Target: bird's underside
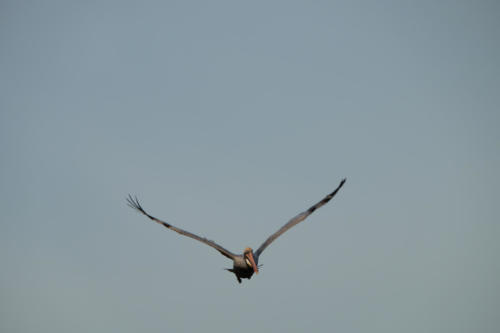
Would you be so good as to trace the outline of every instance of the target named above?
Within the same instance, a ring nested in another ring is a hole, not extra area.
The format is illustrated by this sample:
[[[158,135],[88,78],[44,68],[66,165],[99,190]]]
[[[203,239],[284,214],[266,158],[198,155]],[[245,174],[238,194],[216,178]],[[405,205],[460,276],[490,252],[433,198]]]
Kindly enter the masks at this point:
[[[234,273],[239,284],[240,283],[242,282],[242,279],[251,279],[251,278],[254,272],[252,267],[237,267],[233,266],[233,268],[226,268],[227,271]]]
[[[277,238],[292,227],[306,219],[311,214],[316,210],[331,200],[345,183],[346,179],[343,179],[335,190],[326,196],[320,201],[305,211],[297,215],[291,219],[277,231],[266,239],[255,252],[251,248],[247,247],[242,254],[234,254],[213,241],[176,227],[168,223],[158,219],[148,214],[142,207],[136,197],[128,196],[127,201],[128,205],[146,216],[155,222],[184,236],[192,238],[212,247],[218,251],[223,255],[233,261],[233,268],[227,270],[235,274],[239,283],[241,283],[241,279],[250,279],[254,273],[258,274],[260,266],[258,264],[259,258],[263,251]]]

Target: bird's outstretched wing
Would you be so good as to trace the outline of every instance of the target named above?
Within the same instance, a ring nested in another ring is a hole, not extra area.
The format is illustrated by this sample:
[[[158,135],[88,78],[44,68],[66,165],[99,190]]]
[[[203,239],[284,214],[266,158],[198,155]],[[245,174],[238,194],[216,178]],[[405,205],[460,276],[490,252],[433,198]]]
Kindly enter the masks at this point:
[[[258,258],[263,251],[277,238],[289,229],[291,228],[305,219],[316,210],[331,200],[345,183],[346,179],[343,179],[338,186],[333,192],[329,194],[323,199],[311,207],[307,210],[299,214],[291,219],[276,232],[269,237],[267,239],[257,250],[254,255]]]
[[[233,260],[236,256],[236,255],[214,242],[212,241],[194,234],[176,227],[172,225],[158,219],[150,215],[143,209],[138,200],[137,197],[133,197],[129,194],[127,199],[127,204],[132,208],[138,211],[157,223],[158,223],[169,229],[173,230],[182,235],[192,238],[208,245],[214,248],[222,254],[228,258]]]

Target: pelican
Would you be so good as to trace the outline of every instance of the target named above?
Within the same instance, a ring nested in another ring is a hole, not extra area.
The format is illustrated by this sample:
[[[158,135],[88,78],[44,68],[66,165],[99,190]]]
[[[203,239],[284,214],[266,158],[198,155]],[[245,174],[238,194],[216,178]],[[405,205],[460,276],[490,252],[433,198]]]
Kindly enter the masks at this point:
[[[180,234],[197,240],[215,249],[225,256],[233,261],[233,268],[226,268],[227,271],[234,273],[238,282],[241,283],[243,279],[250,279],[254,273],[259,274],[259,267],[258,263],[261,254],[275,239],[291,228],[304,220],[311,214],[319,208],[330,201],[337,193],[344,184],[347,179],[343,179],[335,190],[326,196],[320,201],[305,211],[292,218],[277,231],[266,239],[255,252],[250,247],[246,247],[242,254],[234,254],[213,241],[176,227],[168,223],[158,219],[150,215],[143,209],[136,197],[132,197],[129,193],[127,200],[127,204],[132,208],[138,211],[157,223]]]

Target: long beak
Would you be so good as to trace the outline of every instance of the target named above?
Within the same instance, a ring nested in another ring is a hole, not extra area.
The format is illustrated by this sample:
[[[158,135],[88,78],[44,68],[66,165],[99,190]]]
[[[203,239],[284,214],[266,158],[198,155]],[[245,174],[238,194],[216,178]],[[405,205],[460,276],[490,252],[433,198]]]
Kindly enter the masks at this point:
[[[258,274],[259,272],[258,267],[255,263],[253,256],[253,253],[251,252],[249,252],[247,256],[250,261],[255,273]]]

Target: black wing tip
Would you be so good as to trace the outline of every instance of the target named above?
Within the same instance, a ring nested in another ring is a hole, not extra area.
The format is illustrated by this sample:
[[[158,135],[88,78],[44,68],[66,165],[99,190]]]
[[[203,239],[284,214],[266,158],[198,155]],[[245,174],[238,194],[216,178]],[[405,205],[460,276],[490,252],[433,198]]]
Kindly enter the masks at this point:
[[[126,199],[127,205],[132,208],[144,214],[146,213],[140,204],[137,197],[130,194],[128,194],[128,196]]]
[[[334,192],[339,190],[345,183],[346,182],[346,178],[343,178]]]
[[[343,178],[337,187],[332,193],[333,194],[337,192],[345,183],[346,182],[346,178]]]
[[[336,194],[343,186],[346,181],[346,178],[343,178],[340,183],[335,190],[330,193],[325,199],[328,200],[325,202],[328,202],[332,197],[336,195]],[[315,210],[317,208],[316,206]]]

